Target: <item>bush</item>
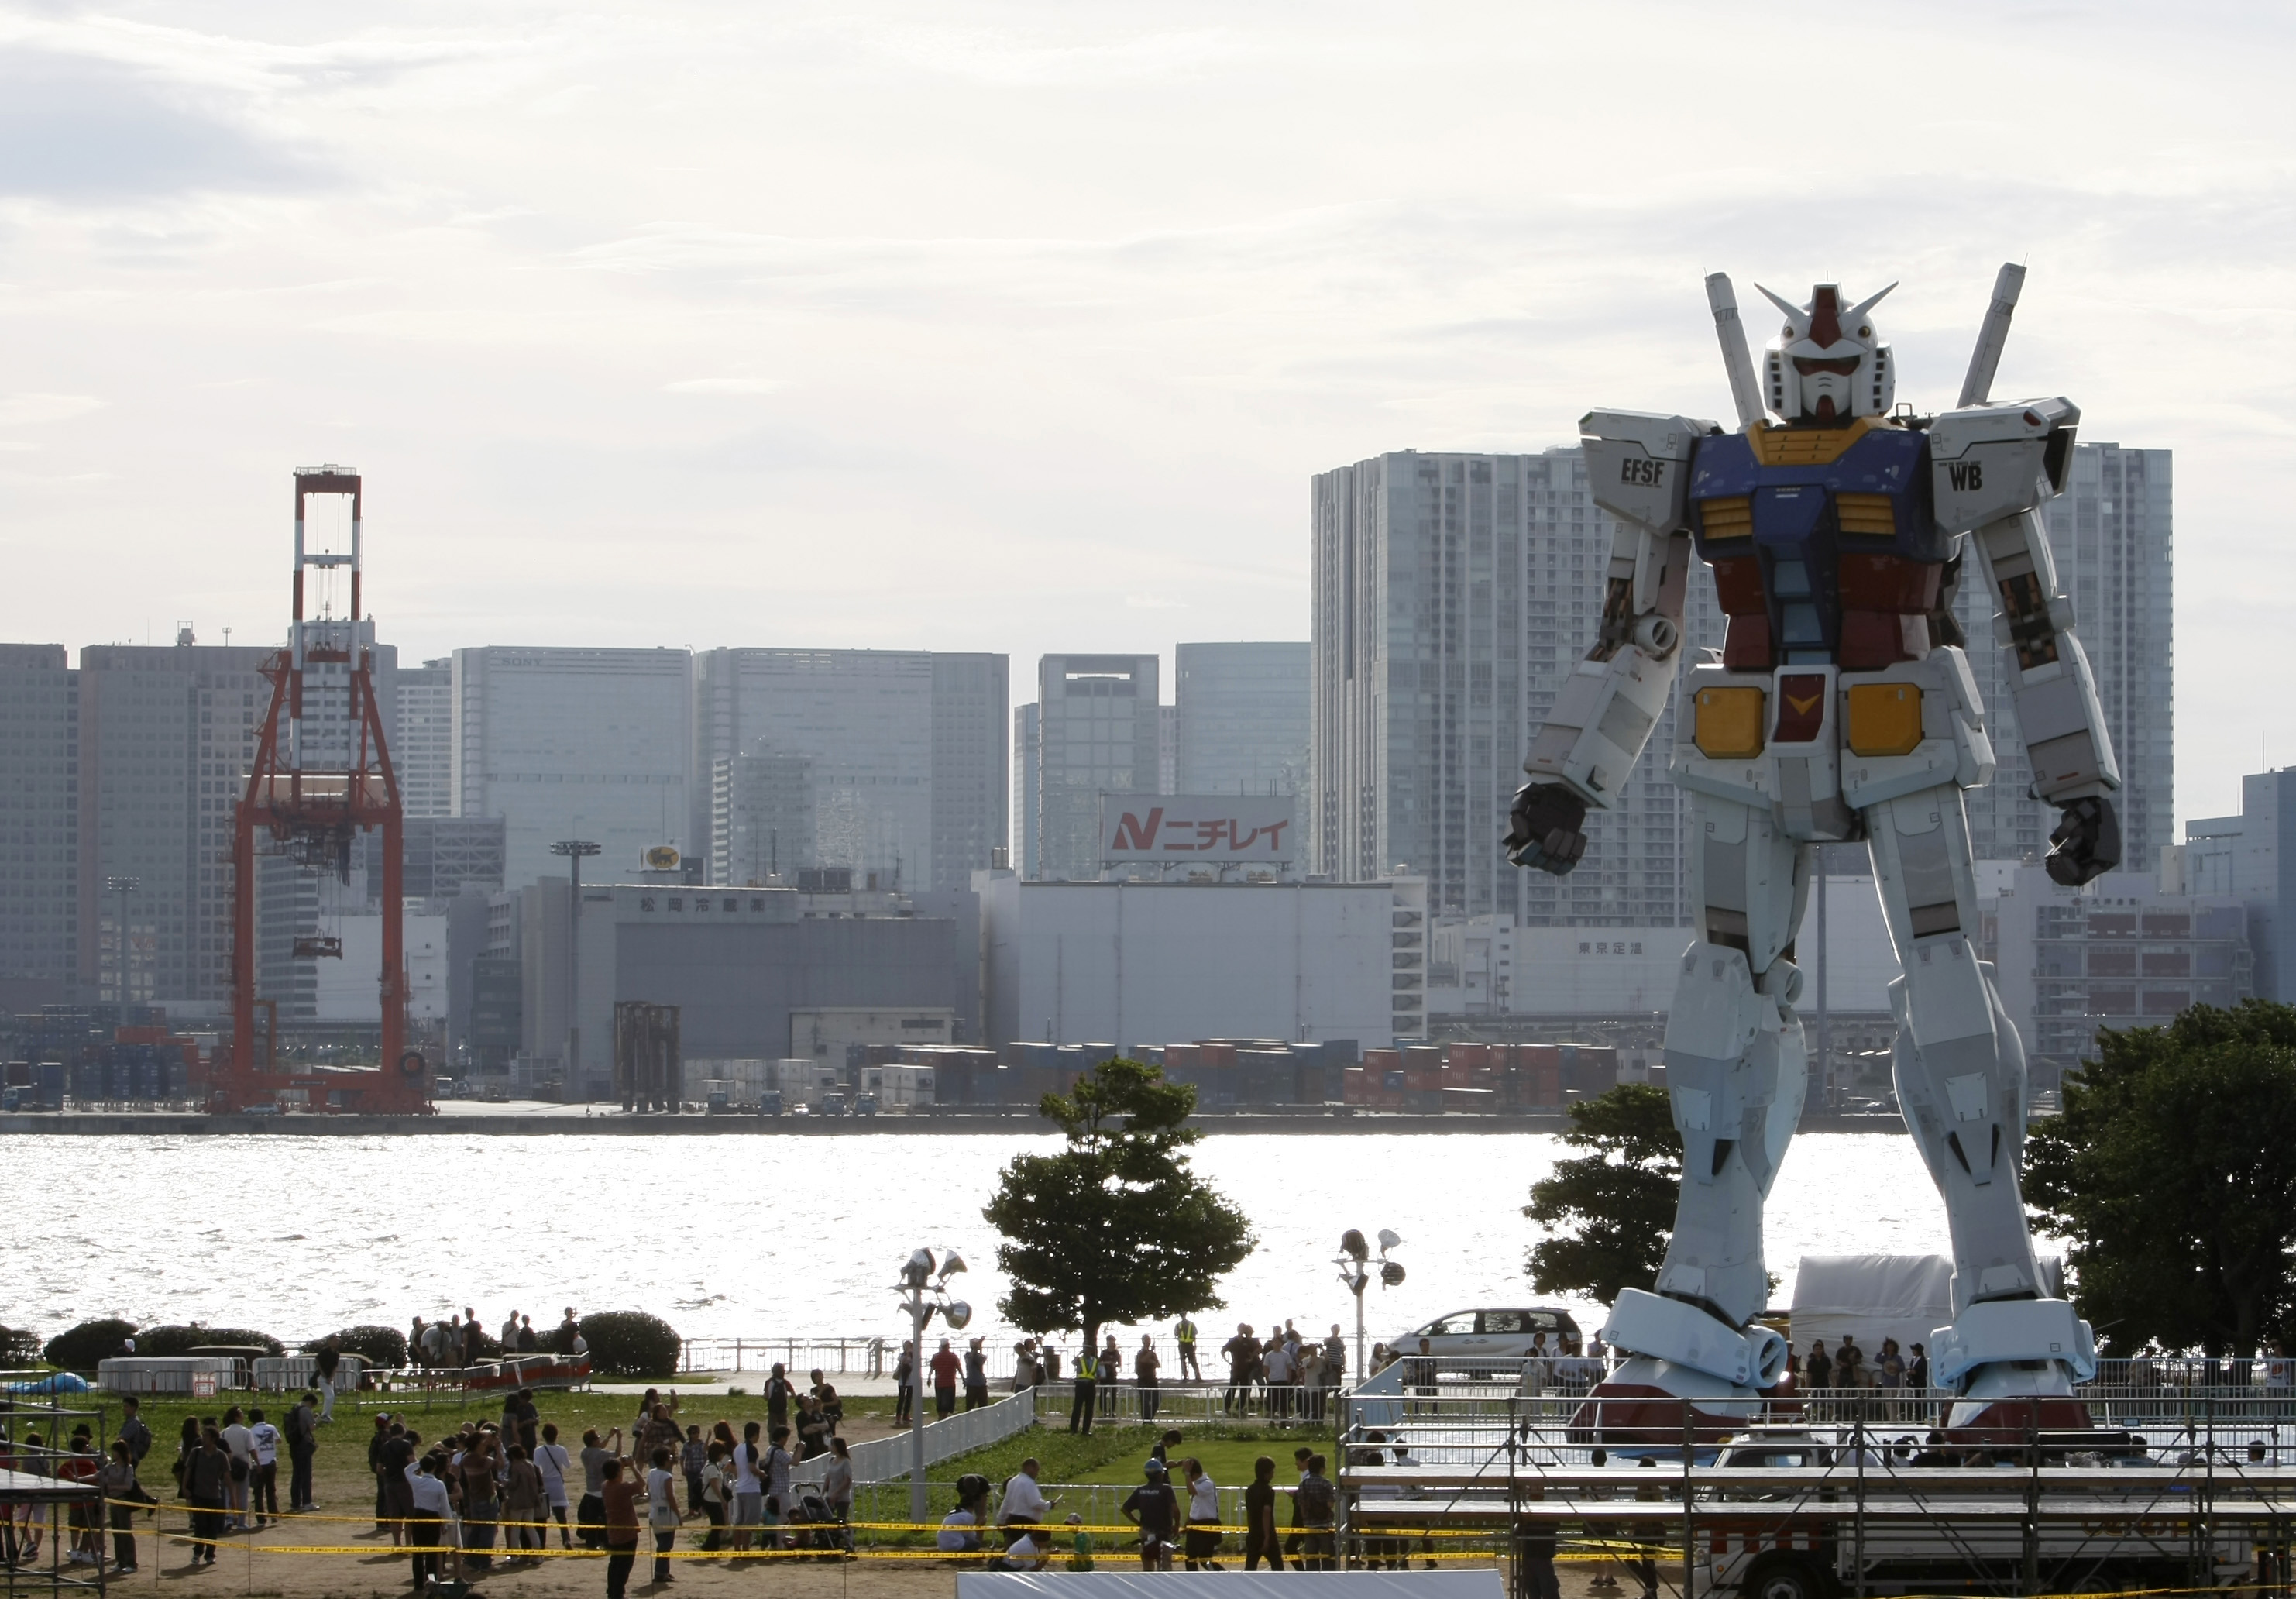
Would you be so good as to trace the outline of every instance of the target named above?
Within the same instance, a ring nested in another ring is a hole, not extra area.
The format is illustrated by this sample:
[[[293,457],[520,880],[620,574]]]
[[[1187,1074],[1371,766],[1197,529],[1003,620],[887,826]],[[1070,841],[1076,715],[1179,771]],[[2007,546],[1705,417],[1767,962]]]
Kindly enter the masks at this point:
[[[284,1354],[283,1342],[268,1334],[250,1329],[193,1325],[161,1324],[135,1333],[139,1356],[178,1357],[189,1354],[194,1348],[227,1345],[260,1346],[272,1357]]]
[[[373,1324],[360,1324],[343,1329],[334,1334],[343,1353],[359,1356],[368,1365],[396,1369],[408,1365],[406,1336],[394,1327]],[[315,1340],[305,1345],[305,1352],[316,1352],[324,1340]]]
[[[661,1319],[643,1311],[598,1313],[580,1318],[578,1328],[587,1343],[594,1371],[598,1374],[636,1378],[668,1375],[678,1368],[683,1342],[676,1330]]]
[[[43,1355],[41,1342],[37,1334],[28,1330],[12,1328],[0,1324],[0,1366],[24,1367],[40,1360]]]
[[[44,1349],[48,1364],[93,1377],[97,1374],[100,1360],[123,1355],[125,1341],[137,1332],[133,1323],[115,1318],[104,1318],[84,1322],[49,1340]]]

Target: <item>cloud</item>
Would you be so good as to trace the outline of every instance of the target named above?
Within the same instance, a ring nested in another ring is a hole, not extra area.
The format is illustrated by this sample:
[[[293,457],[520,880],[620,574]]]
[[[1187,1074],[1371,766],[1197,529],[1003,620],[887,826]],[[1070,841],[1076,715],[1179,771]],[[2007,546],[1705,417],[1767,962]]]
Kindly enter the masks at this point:
[[[94,57],[16,46],[0,49],[0,195],[79,202],[144,200],[197,191],[273,191],[308,188],[327,180],[324,167],[275,138],[260,135],[189,86]]]
[[[787,380],[761,377],[691,378],[665,384],[662,390],[668,393],[730,396],[769,394],[789,387]]]
[[[67,420],[100,408],[104,402],[94,397],[56,393],[21,392],[0,396],[0,426],[15,426]]]

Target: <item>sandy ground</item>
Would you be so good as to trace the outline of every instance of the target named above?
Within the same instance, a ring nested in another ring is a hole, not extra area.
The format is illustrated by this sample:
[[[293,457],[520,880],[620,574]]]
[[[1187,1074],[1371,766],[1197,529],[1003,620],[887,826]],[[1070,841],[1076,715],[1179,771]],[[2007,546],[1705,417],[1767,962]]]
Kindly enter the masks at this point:
[[[160,1512],[161,1537],[155,1540],[150,1519],[136,1517],[140,1570],[111,1584],[115,1591],[320,1596],[402,1595],[410,1593],[409,1562],[365,1525],[299,1516],[253,1536],[227,1540],[213,1567],[192,1567],[181,1511],[170,1504]],[[701,1555],[675,1559],[672,1585],[652,1583],[651,1538],[644,1534],[630,1587],[632,1595],[755,1595],[761,1588],[801,1599],[952,1599],[957,1565],[929,1555],[898,1559],[867,1556],[847,1562],[791,1559],[730,1561]],[[603,1591],[606,1570],[603,1559],[556,1557],[534,1564],[505,1566],[498,1554],[494,1570],[470,1577],[474,1587],[496,1596],[596,1595]],[[1606,1594],[1591,1587],[1598,1571],[1585,1564],[1560,1567],[1563,1599],[1612,1599],[1633,1591],[1632,1581]],[[1108,1551],[1104,1538],[1100,1569],[1132,1569],[1128,1550]],[[682,1550],[698,1544],[706,1527],[697,1521],[678,1535]],[[1233,1570],[1242,1566],[1232,1538],[1224,1562]]]
[[[119,1592],[350,1596],[409,1594],[410,1562],[373,1529],[373,1482],[365,1465],[365,1418],[353,1414],[324,1432],[314,1480],[319,1512],[289,1517],[267,1529],[226,1539],[214,1566],[192,1566],[186,1516],[166,1465],[174,1418],[153,1415],[163,1423],[163,1441],[143,1472],[145,1488],[162,1500],[157,1519],[140,1513],[133,1519],[140,1570],[111,1584]],[[708,1523],[696,1517],[680,1530],[671,1586],[652,1584],[652,1538],[644,1535],[630,1592],[644,1595],[755,1595],[762,1586],[799,1599],[954,1599],[956,1565],[922,1553],[838,1562],[816,1558],[728,1561],[698,1554]],[[507,1566],[498,1554],[491,1572],[470,1574],[474,1587],[498,1596],[600,1595],[606,1581],[603,1558],[554,1554],[536,1564]],[[1617,1592],[1591,1589],[1597,1570],[1585,1564],[1561,1566],[1564,1599],[1614,1599]],[[1131,1548],[1105,1533],[1099,1538],[1102,1569],[1134,1569]],[[429,1432],[442,1431],[448,1417],[415,1414]],[[1240,1569],[1237,1540],[1230,1538],[1226,1563]],[[847,1427],[857,1437],[880,1431],[882,1423]],[[585,1424],[584,1419],[562,1413],[561,1423]],[[621,1412],[620,1396],[611,1396],[613,1412]]]

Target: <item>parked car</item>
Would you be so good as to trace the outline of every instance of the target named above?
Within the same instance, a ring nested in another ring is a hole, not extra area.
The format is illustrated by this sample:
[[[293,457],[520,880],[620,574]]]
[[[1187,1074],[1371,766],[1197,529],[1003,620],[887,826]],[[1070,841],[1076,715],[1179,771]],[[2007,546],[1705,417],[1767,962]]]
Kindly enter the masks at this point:
[[[1513,1368],[1522,1358],[1543,1352],[1548,1356],[1579,1356],[1583,1345],[1579,1327],[1570,1312],[1558,1308],[1538,1307],[1525,1308],[1485,1308],[1464,1310],[1442,1316],[1400,1336],[1391,1346],[1401,1357],[1419,1354],[1421,1339],[1428,1341],[1428,1353],[1437,1357],[1489,1357]]]

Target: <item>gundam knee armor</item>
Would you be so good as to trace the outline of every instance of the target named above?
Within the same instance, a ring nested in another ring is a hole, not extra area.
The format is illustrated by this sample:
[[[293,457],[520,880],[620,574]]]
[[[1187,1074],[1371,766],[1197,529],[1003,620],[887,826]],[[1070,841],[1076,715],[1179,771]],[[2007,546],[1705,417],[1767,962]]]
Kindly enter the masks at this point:
[[[1677,676],[1685,571],[1693,554],[1710,562],[1729,627],[1723,652],[1692,667],[1679,695],[1670,772],[1696,801],[1690,876],[1697,926],[1679,977],[1666,1040],[1669,1095],[1685,1160],[1675,1231],[1654,1288],[1622,1292],[1605,1332],[1630,1358],[1581,1413],[1579,1431],[1608,1441],[1660,1440],[1742,1424],[1784,1368],[1783,1341],[1751,1322],[1763,1305],[1762,1207],[1800,1113],[1808,1074],[1792,949],[1815,842],[1867,840],[1902,976],[1894,986],[1897,1085],[1908,1127],[1947,1201],[1956,1266],[1954,1324],[1933,1333],[1933,1379],[1957,1395],[1950,1423],[1963,1438],[2021,1436],[2026,1423],[2086,1425],[2073,1386],[2095,1370],[2089,1329],[2040,1282],[2018,1190],[2026,1103],[2022,1047],[1975,952],[1973,872],[1962,791],[1989,780],[1994,759],[1951,605],[1968,554],[1994,595],[1997,638],[2042,797],[2062,809],[2047,867],[2059,882],[2083,883],[2118,864],[2117,770],[2070,604],[2059,592],[2038,507],[2062,487],[2079,412],[2061,398],[1991,406],[1986,398],[2023,274],[2005,266],[1956,409],[1928,419],[1894,410],[1894,359],[1871,324],[1882,291],[1846,308],[1834,285],[1818,284],[1806,307],[1767,294],[1785,319],[1757,379],[1726,278],[1707,281],[1741,428],[1677,416],[1595,411],[1580,423],[1595,497],[1618,521],[1599,634],[1534,740],[1505,844],[1516,864],[1565,873],[1580,859],[1586,811],[1608,805],[1639,758]]]

